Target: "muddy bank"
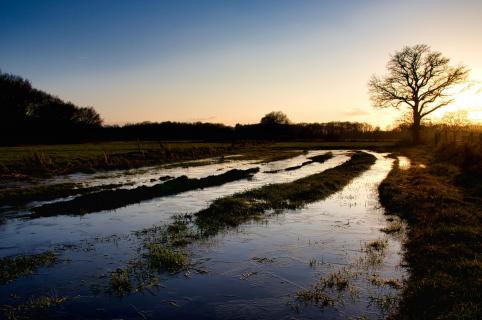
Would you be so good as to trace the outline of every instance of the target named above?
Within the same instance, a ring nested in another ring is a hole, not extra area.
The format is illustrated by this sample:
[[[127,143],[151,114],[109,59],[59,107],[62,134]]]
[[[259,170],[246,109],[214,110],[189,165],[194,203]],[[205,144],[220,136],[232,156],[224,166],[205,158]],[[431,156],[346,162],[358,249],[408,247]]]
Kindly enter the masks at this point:
[[[259,167],[243,170],[233,169],[222,174],[209,176],[205,178],[196,179],[198,178],[191,179],[186,176],[182,176],[153,186],[142,186],[132,189],[127,189],[107,190],[81,196],[71,200],[47,204],[32,209],[32,216],[50,216],[60,214],[82,214],[95,212],[105,210],[113,210],[128,205],[151,199],[175,194],[192,190],[222,185],[228,182],[249,178],[258,172]]]

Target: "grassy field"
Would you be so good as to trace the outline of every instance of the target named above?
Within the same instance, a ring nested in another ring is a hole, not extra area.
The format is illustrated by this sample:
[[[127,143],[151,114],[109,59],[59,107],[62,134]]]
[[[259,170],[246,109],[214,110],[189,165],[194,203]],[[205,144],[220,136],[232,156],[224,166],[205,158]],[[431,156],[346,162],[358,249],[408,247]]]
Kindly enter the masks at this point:
[[[6,181],[26,179],[78,172],[90,173],[101,170],[127,169],[153,165],[194,160],[212,157],[220,157],[233,154],[241,154],[243,159],[257,159],[261,161],[271,161],[296,155],[295,150],[322,149],[340,149],[363,148],[370,149],[394,146],[394,141],[321,142],[289,142],[267,143],[210,143],[187,141],[174,142],[170,141],[125,141],[123,142],[112,142],[77,144],[0,147],[0,180]]]
[[[416,148],[401,150],[399,154],[406,156],[412,161],[409,168],[399,167],[397,162],[386,179],[379,187],[380,200],[390,213],[399,215],[407,221],[409,226],[405,248],[404,258],[409,267],[410,275],[404,286],[400,307],[399,317],[403,319],[482,319],[482,264],[480,260],[482,252],[482,202],[480,197],[480,158],[475,162],[476,148],[464,154],[458,146],[444,146],[436,150],[425,148]],[[452,153],[456,154],[455,158],[448,157]],[[457,150],[450,152],[447,148]],[[478,164],[474,167],[469,163]]]

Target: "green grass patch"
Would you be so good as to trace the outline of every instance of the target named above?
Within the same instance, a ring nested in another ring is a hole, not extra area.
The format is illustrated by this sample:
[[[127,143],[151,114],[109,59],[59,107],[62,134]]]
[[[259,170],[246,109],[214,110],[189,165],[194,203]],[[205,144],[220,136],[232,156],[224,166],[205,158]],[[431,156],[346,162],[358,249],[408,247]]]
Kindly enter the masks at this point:
[[[152,243],[148,245],[147,260],[151,268],[160,270],[165,269],[176,271],[182,269],[188,265],[188,260],[187,255],[181,252],[176,251],[168,247],[161,244],[156,244]]]
[[[0,259],[0,284],[4,284],[13,280],[19,277],[35,273],[39,267],[50,266],[54,264],[57,260],[57,256],[52,251],[48,251],[43,253],[30,255],[22,255],[14,257],[8,257]]]

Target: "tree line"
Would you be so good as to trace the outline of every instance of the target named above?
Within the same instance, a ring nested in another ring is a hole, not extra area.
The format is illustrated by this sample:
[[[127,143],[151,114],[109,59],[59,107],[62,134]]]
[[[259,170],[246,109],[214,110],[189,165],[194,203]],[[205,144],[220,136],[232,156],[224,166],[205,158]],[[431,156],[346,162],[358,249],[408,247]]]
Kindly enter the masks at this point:
[[[0,144],[5,145],[49,143],[75,143],[91,141],[140,140],[195,140],[218,141],[257,140],[323,140],[368,139],[381,136],[380,130],[366,123],[352,122],[304,123],[293,124],[283,112],[271,112],[266,115],[256,124],[239,124],[232,126],[216,123],[209,123],[155,122],[146,122],[122,125],[104,125],[101,117],[93,107],[80,107],[70,102],[66,102],[55,96],[32,87],[29,81],[18,76],[6,73],[0,72],[0,106],[1,110],[0,125]]]
[[[383,132],[367,123],[349,122],[305,123],[272,123],[240,124],[229,126],[222,124],[209,123],[153,122],[146,122],[142,123],[130,124],[120,126],[103,126],[102,140],[130,140],[134,139],[149,140],[189,140],[222,141],[232,142],[246,140],[284,141],[301,140],[325,140],[330,141],[343,140],[383,138],[392,137],[391,132]]]
[[[80,107],[40,90],[33,88],[29,81],[18,76],[0,72],[0,144],[73,143],[90,141],[141,140],[193,140],[216,141],[261,140],[319,140],[324,141],[394,139],[403,139],[410,130],[412,143],[419,143],[422,139],[421,133],[428,127],[433,132],[440,132],[440,125],[426,124],[429,114],[453,102],[453,97],[448,93],[450,89],[466,82],[469,71],[464,65],[454,66],[449,65],[450,60],[428,46],[423,45],[407,46],[390,57],[387,67],[388,73],[383,76],[373,76],[369,82],[369,93],[374,106],[381,108],[395,107],[407,110],[403,121],[393,130],[383,131],[366,123],[354,122],[292,123],[286,115],[279,111],[268,113],[256,124],[238,124],[234,126],[213,123],[147,122],[122,125],[104,125],[101,117],[93,107]],[[447,124],[454,122],[455,127],[468,127],[462,123],[458,114],[445,121],[444,129],[447,133]]]
[[[65,102],[57,97],[32,87],[29,81],[18,76],[6,73],[0,72],[0,144],[29,143],[70,142],[80,141],[94,138],[102,127],[102,120],[99,114],[91,107],[79,107],[70,102]]]

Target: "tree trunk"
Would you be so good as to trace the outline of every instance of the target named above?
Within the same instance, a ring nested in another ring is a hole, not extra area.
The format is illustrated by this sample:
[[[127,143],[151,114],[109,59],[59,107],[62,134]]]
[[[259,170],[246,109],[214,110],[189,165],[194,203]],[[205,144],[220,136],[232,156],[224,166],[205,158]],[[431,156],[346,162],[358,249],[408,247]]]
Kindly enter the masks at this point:
[[[412,140],[413,144],[418,144],[421,142],[420,137],[420,133],[421,127],[420,122],[421,124],[421,118],[419,113],[418,112],[414,112],[413,115],[412,134]]]

